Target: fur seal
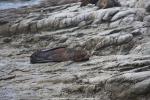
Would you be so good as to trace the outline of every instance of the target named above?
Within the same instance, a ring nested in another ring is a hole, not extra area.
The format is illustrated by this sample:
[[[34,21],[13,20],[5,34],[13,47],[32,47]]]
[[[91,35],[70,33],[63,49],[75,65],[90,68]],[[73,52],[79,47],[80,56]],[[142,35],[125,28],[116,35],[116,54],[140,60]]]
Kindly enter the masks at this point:
[[[101,9],[103,9],[113,7],[121,6],[121,4],[117,1],[119,0],[81,0],[81,5],[79,6],[82,6],[80,7],[85,6],[90,3],[93,4],[94,4],[100,8]]]
[[[54,48],[47,50],[39,50],[33,53],[30,57],[30,62],[31,64],[40,63],[56,62],[58,62],[69,61],[69,60],[77,62],[85,61],[89,60],[89,55],[86,50],[76,50],[63,47],[56,47],[58,48]]]

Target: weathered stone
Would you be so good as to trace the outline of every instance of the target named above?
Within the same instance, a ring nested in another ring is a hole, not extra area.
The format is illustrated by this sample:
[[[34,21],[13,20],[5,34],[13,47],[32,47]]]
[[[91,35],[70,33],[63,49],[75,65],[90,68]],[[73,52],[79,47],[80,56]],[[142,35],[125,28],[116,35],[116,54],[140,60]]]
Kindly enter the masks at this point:
[[[12,99],[17,100],[24,99],[47,100],[51,98],[58,99],[71,99],[82,100],[86,98],[100,100],[149,100],[150,96],[149,94],[150,80],[150,50],[149,46],[150,36],[150,23],[149,12],[144,11],[148,4],[149,0],[117,0],[121,3],[122,7],[118,7],[103,9],[99,9],[93,5],[89,5],[85,7],[80,7],[80,3],[52,6],[48,6],[49,4],[41,6],[37,6],[29,8],[23,8],[0,11],[1,12],[0,19],[3,18],[7,19],[9,23],[0,25],[0,98],[6,100]],[[30,64],[29,57],[36,49],[45,49],[59,47],[64,47],[76,49],[82,48],[90,53],[90,60],[83,62],[74,62],[70,61],[58,62],[53,62],[42,64]],[[68,0],[62,1],[64,0],[58,1],[52,3],[66,2]],[[72,3],[72,0],[68,1]],[[141,2],[142,4],[137,4]]]

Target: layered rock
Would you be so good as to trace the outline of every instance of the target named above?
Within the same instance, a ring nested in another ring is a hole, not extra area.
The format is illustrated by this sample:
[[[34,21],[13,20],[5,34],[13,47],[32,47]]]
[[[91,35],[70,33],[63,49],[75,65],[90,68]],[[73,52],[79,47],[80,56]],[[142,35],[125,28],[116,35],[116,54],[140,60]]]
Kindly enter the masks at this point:
[[[127,6],[127,2],[123,0],[125,6],[105,9],[99,9],[93,5],[88,5],[81,8],[79,3],[70,4],[29,10],[29,15],[27,12],[21,20],[17,18],[7,23],[0,25],[0,87],[0,98],[12,100],[21,99],[31,100],[35,99],[40,100],[52,98],[55,99],[80,99],[82,100],[86,98],[100,100],[149,100],[150,96],[149,86],[150,88],[150,73],[149,67],[150,63],[149,36],[149,23],[150,19],[149,14],[144,7]],[[30,64],[29,57],[32,53],[38,49],[59,47],[60,46],[75,49],[79,47],[88,50],[91,56],[89,61],[83,62],[75,62],[69,61],[57,63],[37,64],[34,65]],[[133,3],[128,1],[131,5]]]

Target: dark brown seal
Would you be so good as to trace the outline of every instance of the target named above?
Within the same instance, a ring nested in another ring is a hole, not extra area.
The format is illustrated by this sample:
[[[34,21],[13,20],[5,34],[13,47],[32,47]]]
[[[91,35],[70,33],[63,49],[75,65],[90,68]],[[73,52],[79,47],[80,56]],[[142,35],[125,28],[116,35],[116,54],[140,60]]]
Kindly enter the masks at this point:
[[[94,4],[100,8],[102,8],[103,9],[112,7],[121,6],[119,2],[116,0],[81,0],[81,5],[79,6],[83,7],[81,6],[85,6],[90,3],[93,4]]]
[[[87,51],[83,50],[76,50],[63,47],[58,47],[56,48],[55,48],[47,50],[41,50],[37,51],[31,55],[30,60],[30,61],[32,64],[36,63],[40,63],[55,62],[60,62],[67,61],[71,60],[77,62],[89,60],[89,53],[88,55]]]

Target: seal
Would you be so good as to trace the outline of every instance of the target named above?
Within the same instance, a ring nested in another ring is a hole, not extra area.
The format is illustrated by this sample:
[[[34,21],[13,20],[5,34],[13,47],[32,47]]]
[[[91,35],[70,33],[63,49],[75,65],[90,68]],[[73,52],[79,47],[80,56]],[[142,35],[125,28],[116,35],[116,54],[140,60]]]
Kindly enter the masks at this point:
[[[101,9],[103,9],[113,7],[121,6],[121,4],[117,1],[119,0],[81,0],[81,5],[79,6],[82,6],[80,7],[85,6],[90,3],[93,4],[94,4],[100,8]]]
[[[30,57],[30,62],[31,64],[40,63],[56,62],[58,62],[69,61],[69,60],[77,62],[85,61],[89,60],[89,56],[90,57],[87,51],[82,49],[80,50],[71,49],[63,47],[55,47],[57,48],[53,48],[48,50],[39,50],[33,53]]]

